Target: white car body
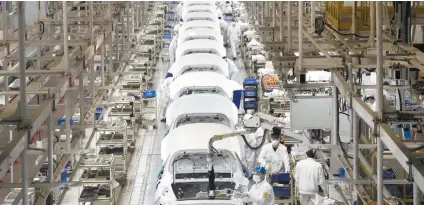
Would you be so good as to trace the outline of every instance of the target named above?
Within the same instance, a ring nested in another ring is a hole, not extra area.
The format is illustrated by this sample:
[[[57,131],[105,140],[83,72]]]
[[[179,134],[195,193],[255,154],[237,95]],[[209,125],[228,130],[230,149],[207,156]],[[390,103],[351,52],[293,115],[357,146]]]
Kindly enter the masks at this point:
[[[230,80],[224,76],[218,73],[206,71],[207,72],[193,72],[185,74],[175,79],[170,85],[170,99],[173,101],[183,96],[188,95],[187,91],[191,91],[195,94],[203,93],[206,94],[216,94],[221,95],[229,99],[233,99],[233,92],[237,90],[243,90],[243,87],[235,81]],[[215,90],[215,93],[210,91]]]
[[[230,100],[226,97],[220,95],[212,94],[204,94],[200,95],[191,95],[183,96],[172,102],[168,107],[166,111],[166,124],[169,129],[170,134],[174,128],[188,124],[192,124],[202,122],[206,122],[223,124],[229,127],[234,128],[236,123],[238,122],[238,110],[235,104]]]
[[[177,45],[181,45],[183,43],[187,41],[199,39],[206,39],[213,40],[217,41],[220,45],[224,45],[223,41],[223,37],[220,32],[216,31],[215,29],[207,28],[198,28],[194,29],[191,29],[184,32],[180,33],[178,37],[178,41]]]
[[[184,16],[183,21],[186,22],[194,21],[199,20],[204,20],[213,22],[217,22],[218,20],[218,15],[216,13],[204,12],[190,12],[192,13],[188,13]]]
[[[218,43],[217,41],[208,39],[196,39],[188,41],[187,41],[178,46],[176,50],[175,61],[179,61],[177,60],[182,56],[194,53],[212,53],[219,56],[220,57],[226,56],[226,50],[223,45]]]
[[[218,12],[217,14],[216,6],[214,5],[192,5],[194,6],[187,7],[183,10],[182,14],[182,18],[185,19],[186,15],[195,12],[205,12],[210,13],[215,16],[218,17]]]
[[[225,139],[214,143],[213,146],[221,155],[214,154],[213,163],[216,178],[215,182],[217,189],[217,194],[216,198],[212,200],[208,199],[207,191],[208,185],[207,164],[206,160],[207,148],[209,140],[212,136],[216,135],[229,133],[233,131],[231,128],[221,124],[201,123],[197,124],[190,124],[179,127],[166,136],[162,141],[161,148],[161,156],[164,162],[159,175],[159,180],[155,195],[155,205],[164,204],[176,205],[179,204],[201,204],[208,205],[212,204],[229,205],[243,205],[242,200],[233,198],[231,193],[235,189],[246,192],[248,181],[244,174],[240,159],[244,158],[244,146],[243,141],[240,136]]]
[[[215,54],[207,53],[195,53],[193,54],[185,55],[180,57],[171,67],[168,71],[169,75],[170,73],[175,78],[189,72],[210,71],[218,73],[229,79],[229,66],[227,62],[220,56]]]
[[[215,30],[221,33],[221,28],[219,22],[214,22],[206,20],[193,20],[195,21],[191,21],[183,23],[178,32],[181,33],[182,33],[189,30],[199,28],[210,28]]]

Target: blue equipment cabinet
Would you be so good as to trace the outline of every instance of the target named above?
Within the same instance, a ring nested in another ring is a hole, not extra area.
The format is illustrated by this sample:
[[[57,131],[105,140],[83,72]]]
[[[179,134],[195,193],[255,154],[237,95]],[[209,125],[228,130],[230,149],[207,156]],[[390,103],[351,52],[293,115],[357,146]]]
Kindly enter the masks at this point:
[[[245,111],[249,110],[253,110],[257,111],[258,109],[258,83],[256,79],[254,78],[245,78],[243,82],[244,94],[243,101],[244,109]]]
[[[292,192],[293,188],[292,181],[290,174],[291,173],[278,173],[280,174],[275,174],[271,175],[272,186],[276,200],[280,203],[285,203],[293,201]]]

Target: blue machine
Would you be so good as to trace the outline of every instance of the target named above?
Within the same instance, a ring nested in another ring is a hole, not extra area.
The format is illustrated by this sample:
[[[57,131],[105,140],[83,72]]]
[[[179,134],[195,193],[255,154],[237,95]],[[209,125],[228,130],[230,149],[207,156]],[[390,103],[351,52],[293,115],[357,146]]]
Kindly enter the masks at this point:
[[[245,78],[243,82],[244,94],[244,110],[246,111],[252,109],[256,111],[257,111],[258,105],[258,95],[257,88],[258,90],[258,83],[256,79],[254,78]]]
[[[289,173],[281,173],[279,174],[274,174],[271,176],[271,180],[273,184],[273,189],[275,197],[282,198],[291,198],[291,177]]]
[[[145,98],[152,98],[156,97],[156,90],[145,89],[147,90],[143,90],[142,93],[142,97]]]
[[[97,107],[95,113],[95,120],[99,120],[101,114],[103,110],[103,108],[101,107]]]
[[[64,119],[66,118],[61,117],[63,118],[58,118],[57,123],[57,125],[64,125],[66,120]],[[73,121],[71,118],[70,123],[72,125],[73,125]]]
[[[403,130],[404,139],[406,140],[410,140],[412,139],[411,126],[409,123]]]

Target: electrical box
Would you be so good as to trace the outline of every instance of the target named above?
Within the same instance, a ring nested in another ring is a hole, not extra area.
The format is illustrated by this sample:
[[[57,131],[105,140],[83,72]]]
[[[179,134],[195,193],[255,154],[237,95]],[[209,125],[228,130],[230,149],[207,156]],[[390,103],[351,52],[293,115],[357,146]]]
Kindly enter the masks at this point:
[[[333,100],[333,96],[314,96],[302,97],[298,96],[300,97],[296,97],[296,100],[290,102],[290,123],[293,130],[318,129],[332,128],[333,120],[332,112]]]

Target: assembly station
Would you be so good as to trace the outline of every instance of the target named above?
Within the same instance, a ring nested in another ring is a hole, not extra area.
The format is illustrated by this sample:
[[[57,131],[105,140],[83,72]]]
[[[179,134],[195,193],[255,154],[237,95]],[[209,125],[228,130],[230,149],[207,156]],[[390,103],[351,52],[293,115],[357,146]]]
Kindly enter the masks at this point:
[[[0,1],[0,205],[343,205],[423,205],[424,175],[424,1],[198,1],[185,0],[181,1]]]

